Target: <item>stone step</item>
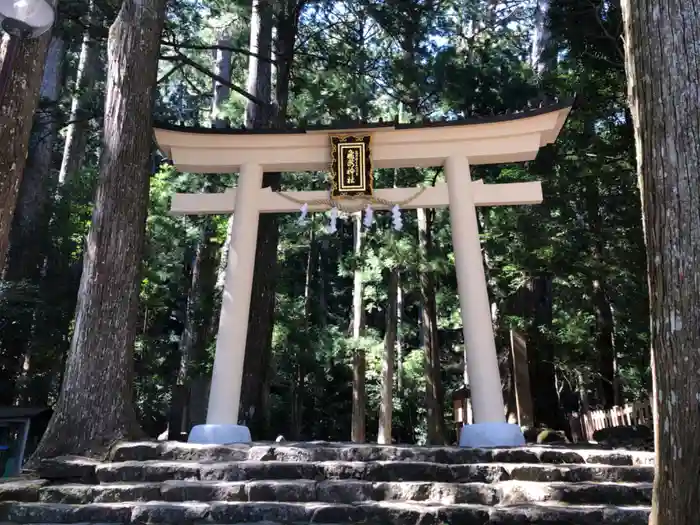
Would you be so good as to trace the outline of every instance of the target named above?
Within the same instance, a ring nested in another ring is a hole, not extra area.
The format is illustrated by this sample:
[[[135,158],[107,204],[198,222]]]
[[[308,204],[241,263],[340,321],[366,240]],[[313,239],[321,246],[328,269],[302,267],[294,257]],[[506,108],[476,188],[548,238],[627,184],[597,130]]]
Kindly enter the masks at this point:
[[[261,480],[295,480],[300,479],[320,481],[338,479],[350,479],[379,482],[390,481],[461,482],[491,482],[508,480],[550,482],[609,482],[648,483],[653,481],[654,471],[652,466],[627,466],[564,464],[553,465],[543,464],[490,463],[480,464],[446,464],[408,461],[386,462],[289,462],[271,461],[214,462],[210,463],[187,461],[127,461],[95,465],[95,477],[101,483],[128,482],[151,482],[173,480],[236,481]]]
[[[367,502],[353,505],[312,503],[257,502],[173,503],[155,501],[144,503],[96,503],[85,505],[5,502],[0,504],[0,522],[19,524],[39,523],[44,524],[73,523],[96,524],[117,523],[128,524],[165,523],[169,524],[182,523],[195,524],[205,522],[209,524],[259,523],[300,523],[344,525],[354,523],[393,525],[544,525],[647,525],[649,507],[626,507],[559,505],[547,504],[506,507],[488,507],[480,505],[434,505],[387,502]]]
[[[502,449],[471,449],[450,447],[389,446],[315,442],[286,443],[282,445],[272,444],[233,445],[227,446],[190,444],[177,442],[124,442],[116,445],[111,451],[110,460],[116,461],[172,460],[179,461],[242,461],[246,460],[265,461],[311,462],[332,461],[412,461],[451,464],[478,463],[529,463],[639,465],[654,465],[654,454],[650,452],[639,452],[620,450],[578,449],[543,446]]]
[[[52,485],[19,482],[0,484],[0,501],[12,501],[77,504],[158,501],[178,502],[195,501],[204,502],[223,501],[252,502],[257,501],[342,503],[347,504],[369,501],[397,501],[447,504],[514,505],[552,501],[575,504],[651,505],[652,483],[548,483],[513,481],[491,483],[376,482],[339,480],[317,482],[310,480],[274,481],[221,482],[217,481],[179,481],[132,483],[120,483],[97,485],[74,484]]]

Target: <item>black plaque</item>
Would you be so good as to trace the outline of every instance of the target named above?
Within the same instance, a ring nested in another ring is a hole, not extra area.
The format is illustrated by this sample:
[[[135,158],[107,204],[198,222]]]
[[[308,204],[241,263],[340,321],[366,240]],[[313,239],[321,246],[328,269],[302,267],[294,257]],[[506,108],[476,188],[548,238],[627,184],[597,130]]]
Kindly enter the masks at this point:
[[[364,136],[331,136],[331,173],[332,183],[331,198],[349,198],[363,196],[370,197],[373,193],[373,175],[371,162],[370,135]]]

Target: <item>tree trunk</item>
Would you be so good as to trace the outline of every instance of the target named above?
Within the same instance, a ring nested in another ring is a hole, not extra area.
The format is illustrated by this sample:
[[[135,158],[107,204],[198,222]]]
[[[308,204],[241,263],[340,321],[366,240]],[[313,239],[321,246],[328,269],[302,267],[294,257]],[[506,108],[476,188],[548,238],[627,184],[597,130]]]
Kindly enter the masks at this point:
[[[396,358],[397,364],[396,368],[397,384],[397,394],[402,397],[403,391],[403,378],[404,374],[403,369],[403,363],[404,359],[403,350],[403,336],[402,332],[403,312],[403,291],[400,281],[397,290],[397,323],[396,346]]]
[[[445,445],[447,433],[443,410],[444,397],[441,372],[434,279],[428,264],[432,253],[432,218],[434,212],[418,208],[419,257],[421,262],[420,275],[421,309],[422,316],[423,340],[426,386],[427,428],[428,444],[435,445]]]
[[[378,444],[392,444],[392,420],[393,398],[393,378],[395,355],[397,339],[397,324],[399,275],[397,269],[391,269],[389,275],[386,317],[386,330],[384,340],[384,349],[381,373],[381,397],[379,417],[378,438]]]
[[[2,368],[6,379],[0,387],[0,404],[13,404],[15,396],[15,382],[21,378],[22,398],[29,396],[26,372],[31,365],[31,359],[28,353],[31,338],[36,294],[34,286],[40,279],[49,242],[48,231],[50,211],[49,207],[56,180],[53,164],[53,148],[58,129],[57,107],[62,81],[62,66],[65,54],[65,44],[61,38],[52,38],[49,48],[42,83],[40,108],[36,114],[30,142],[29,152],[20,189],[10,237],[10,245],[3,280],[20,287],[19,294],[27,298],[25,303],[15,310],[14,318],[0,333],[0,348],[4,348],[3,353],[5,364]]]
[[[0,102],[0,187],[0,267],[4,267],[8,250],[10,231],[27,157],[29,139],[33,123],[33,117],[37,106],[43,74],[45,58],[51,36],[49,32],[38,39],[21,39],[5,35],[0,50],[1,63],[10,69],[7,73],[4,96]]]
[[[300,440],[303,434],[305,395],[308,388],[306,384],[307,370],[310,364],[315,362],[313,351],[312,335],[310,331],[314,317],[314,296],[312,288],[318,256],[317,242],[312,224],[309,234],[309,250],[307,256],[304,287],[304,314],[302,338],[295,337],[295,346],[297,350],[296,361],[296,376],[293,388],[293,397],[290,430],[290,436],[292,440]]]
[[[360,260],[360,256],[362,248],[362,222],[361,213],[355,213],[353,217],[354,231],[354,252],[356,263],[353,279],[353,310],[352,319],[353,361],[351,440],[356,443],[363,443],[366,439],[366,358],[364,348],[360,348],[360,342],[364,329],[364,310],[363,291],[362,270]]]
[[[601,402],[607,410],[620,403],[617,388],[616,353],[614,342],[614,320],[611,307],[604,284],[600,279],[593,280],[593,301],[596,317],[597,332],[596,337],[596,349],[598,353],[602,397]]]
[[[218,318],[214,311],[215,286],[217,274],[219,246],[215,239],[216,226],[211,217],[204,217],[200,226],[200,234],[192,267],[192,275],[187,300],[185,323],[180,341],[180,365],[176,382],[187,394],[184,399],[185,405],[179,409],[187,413],[182,416],[184,428],[180,431],[188,432],[192,425],[205,423],[201,416],[197,418],[192,415],[202,413],[200,406],[190,411],[192,402],[198,406],[201,402],[189,393],[193,382],[203,378],[203,365],[207,358],[206,353],[212,330],[212,324]]]
[[[101,449],[117,440],[140,435],[133,403],[133,357],[140,286],[140,273],[149,195],[152,140],[151,128],[152,92],[155,87],[159,46],[165,11],[165,0],[125,0],[109,33],[108,48],[108,68],[101,170],[84,261],[73,337],[59,400],[48,428],[34,458],[65,454],[78,454]]]
[[[556,377],[554,361],[554,346],[546,331],[551,329],[553,316],[552,307],[552,280],[550,276],[542,275],[531,279],[529,283],[529,289],[525,292],[528,296],[528,312],[531,317],[527,335],[529,343],[528,352],[530,383],[533,398],[534,416],[535,424],[558,430],[565,430],[566,426],[564,416],[561,409],[558,392],[556,386]]]
[[[584,195],[588,226],[590,234],[590,250],[593,263],[591,270],[593,277],[591,284],[591,292],[592,304],[596,319],[596,337],[595,348],[598,362],[599,376],[600,402],[606,410],[617,404],[616,387],[616,356],[614,330],[614,319],[606,285],[603,222],[600,206],[600,198],[599,179],[596,174],[585,171],[582,178],[584,183]],[[584,136],[590,142],[594,142],[596,138],[594,124],[592,120],[584,124]]]
[[[69,122],[65,140],[62,162],[59,175],[59,183],[64,184],[70,183],[82,167],[84,163],[90,120],[95,117],[92,109],[98,105],[94,102],[98,95],[94,87],[96,80],[101,76],[100,55],[100,43],[91,36],[89,31],[85,31],[83,36],[75,83],[75,93],[72,100]],[[88,23],[95,23],[95,9],[94,0],[91,0],[88,9]]]
[[[262,214],[259,221],[257,247],[250,310],[249,324],[240,408],[241,418],[249,424],[254,435],[266,435],[269,418],[269,368],[274,320],[275,292],[277,269],[277,254],[279,235],[277,216],[273,214]],[[246,126],[253,127],[281,126],[285,122],[291,72],[300,11],[303,0],[287,0],[273,4],[280,9],[276,14],[276,32],[275,49],[277,70],[274,101],[270,101],[271,81],[271,63],[249,56],[248,90],[258,98],[271,104],[262,108],[249,102],[246,114]],[[251,22],[251,51],[262,57],[270,57],[272,42],[273,16],[271,4],[260,0],[254,0]],[[276,191],[280,189],[280,173],[266,173],[263,177],[263,186]]]
[[[188,432],[193,425],[205,423],[202,416],[205,411],[203,404],[205,400],[201,395],[192,396],[193,383],[206,381],[203,374],[203,363],[207,357],[206,352],[213,326],[218,324],[218,316],[214,310],[214,301],[220,254],[220,246],[216,239],[216,226],[215,217],[205,216],[197,219],[200,224],[195,258],[192,267],[192,274],[188,294],[184,327],[180,342],[180,365],[176,385],[186,393],[183,397],[184,406],[174,408],[180,415],[183,427],[179,429],[169,429],[179,438],[181,432]],[[222,113],[222,107],[229,97],[231,88],[217,81],[213,81],[212,126],[216,128],[225,128],[230,124]],[[231,51],[225,48],[231,46],[231,41],[225,34],[216,42],[220,49],[215,50],[215,63],[214,72],[224,80],[231,81]],[[212,174],[204,185],[204,190],[213,193],[220,191],[220,175]]]
[[[697,328],[700,320],[700,280],[696,277],[700,263],[700,216],[697,209],[697,193],[700,181],[700,70],[697,66],[697,52],[700,39],[700,13],[694,0],[679,1],[635,2],[624,0],[622,4],[625,29],[625,48],[630,104],[634,119],[638,169],[640,177],[649,280],[656,458],[653,502],[650,525],[695,525],[700,514],[700,493],[695,482],[700,468],[697,437],[700,430],[700,395],[698,387],[698,371],[700,367],[700,333]]]
[[[531,389],[528,362],[527,338],[518,328],[510,328],[513,374],[513,380],[518,422],[520,426],[530,427],[534,426],[533,407],[533,401]]]
[[[64,227],[48,248],[45,259],[45,269],[40,280],[40,302],[36,310],[30,351],[33,357],[30,361],[28,373],[31,383],[31,403],[40,406],[47,405],[49,397],[60,389],[61,377],[66,354],[70,345],[70,333],[75,311],[83,263],[82,240],[76,241],[75,232]],[[88,138],[91,131],[90,119],[95,117],[93,108],[101,106],[99,102],[104,96],[102,92],[95,90],[95,83],[103,78],[105,73],[101,58],[102,42],[88,36],[86,31],[83,41],[76,77],[75,88],[58,179],[59,183],[58,192],[59,206],[54,207],[51,221],[64,226],[69,223],[68,215],[74,205],[91,205],[92,196],[79,183],[76,187],[72,182],[85,163]],[[92,23],[96,23],[90,10],[88,18]],[[93,184],[92,176],[86,182]],[[89,10],[95,9],[91,3]]]
[[[535,20],[531,52],[531,65],[536,72],[540,76],[548,69],[552,66],[552,54],[550,49],[550,33],[548,25],[548,13],[550,5],[550,0],[536,0]]]
[[[328,323],[328,304],[327,300],[328,280],[328,275],[326,269],[326,262],[329,250],[329,244],[328,239],[323,239],[319,250],[318,265],[318,282],[319,286],[318,295],[319,304],[318,315],[318,323],[321,328],[325,328]]]

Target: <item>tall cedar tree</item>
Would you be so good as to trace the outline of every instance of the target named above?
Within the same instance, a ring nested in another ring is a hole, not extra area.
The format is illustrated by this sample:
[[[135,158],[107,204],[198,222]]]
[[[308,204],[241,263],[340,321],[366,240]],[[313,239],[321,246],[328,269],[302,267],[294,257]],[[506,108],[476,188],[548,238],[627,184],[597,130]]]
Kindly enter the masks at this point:
[[[9,242],[10,230],[26,162],[29,141],[35,111],[37,107],[43,74],[45,58],[51,36],[49,31],[37,39],[21,39],[5,36],[0,47],[0,64],[7,77],[1,80],[0,97],[0,172],[0,269],[4,268]]]
[[[103,148],[100,173],[90,231],[88,235],[71,349],[67,360],[61,394],[52,419],[34,458],[63,454],[75,454],[98,450],[119,439],[137,436],[139,432],[132,400],[133,356],[137,317],[141,266],[149,193],[150,163],[152,144],[152,103],[155,86],[159,46],[165,11],[165,0],[124,0],[118,15],[109,32],[107,94],[105,106]]]
[[[651,319],[652,367],[654,382],[656,469],[650,525],[695,525],[700,514],[700,492],[696,480],[700,467],[700,374],[700,333],[697,328],[700,323],[700,280],[696,278],[700,260],[700,218],[697,192],[700,187],[700,47],[700,11],[695,0],[624,0],[625,49],[630,105],[634,122],[646,240]]]

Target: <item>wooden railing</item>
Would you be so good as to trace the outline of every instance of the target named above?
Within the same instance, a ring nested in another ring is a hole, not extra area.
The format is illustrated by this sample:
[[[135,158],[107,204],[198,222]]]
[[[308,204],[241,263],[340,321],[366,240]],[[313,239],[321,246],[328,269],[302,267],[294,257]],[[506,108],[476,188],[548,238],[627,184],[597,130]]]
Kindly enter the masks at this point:
[[[652,426],[653,422],[653,415],[652,408],[648,400],[645,402],[637,402],[620,406],[616,406],[609,410],[596,410],[584,413],[572,413],[568,415],[569,422],[574,441],[589,441],[593,440],[593,434],[598,430],[614,427],[636,425],[645,425]]]

